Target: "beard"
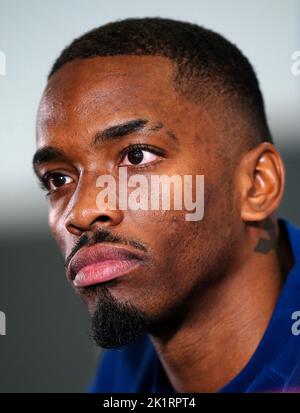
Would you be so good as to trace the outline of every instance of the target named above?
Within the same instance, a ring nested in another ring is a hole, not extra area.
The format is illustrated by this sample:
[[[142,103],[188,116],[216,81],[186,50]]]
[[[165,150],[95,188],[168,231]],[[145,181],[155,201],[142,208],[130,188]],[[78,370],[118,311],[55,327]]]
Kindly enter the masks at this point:
[[[92,338],[97,346],[104,349],[114,349],[139,340],[145,333],[151,331],[152,319],[140,310],[128,302],[123,303],[116,300],[109,291],[108,286],[111,282],[89,287],[89,294],[96,296],[97,302],[95,309],[91,317],[91,324]]]

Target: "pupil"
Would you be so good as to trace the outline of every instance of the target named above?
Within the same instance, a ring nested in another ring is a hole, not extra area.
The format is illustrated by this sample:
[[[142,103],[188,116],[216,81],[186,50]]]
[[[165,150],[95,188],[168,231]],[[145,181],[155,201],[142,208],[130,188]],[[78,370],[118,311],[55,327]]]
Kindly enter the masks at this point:
[[[64,184],[65,182],[65,177],[62,175],[57,175],[52,178],[52,182],[54,185],[54,186],[58,187]]]
[[[134,149],[128,153],[128,159],[130,163],[134,164],[138,164],[143,160],[144,154],[143,156],[143,151],[140,149]]]

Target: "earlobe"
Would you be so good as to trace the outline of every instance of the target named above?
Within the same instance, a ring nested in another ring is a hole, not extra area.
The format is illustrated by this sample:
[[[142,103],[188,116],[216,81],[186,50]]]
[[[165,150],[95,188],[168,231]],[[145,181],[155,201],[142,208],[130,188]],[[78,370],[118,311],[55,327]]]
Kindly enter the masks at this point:
[[[279,205],[281,200],[284,188],[285,174],[283,162],[280,155],[275,146],[270,143],[264,142],[253,149],[245,155],[240,165],[240,181],[242,197],[241,212],[242,221],[262,221],[275,212]]]

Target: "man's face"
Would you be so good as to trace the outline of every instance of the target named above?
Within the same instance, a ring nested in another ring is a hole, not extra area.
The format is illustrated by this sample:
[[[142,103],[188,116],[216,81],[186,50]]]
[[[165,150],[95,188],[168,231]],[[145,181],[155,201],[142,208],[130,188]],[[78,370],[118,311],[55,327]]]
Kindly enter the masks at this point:
[[[144,314],[155,324],[164,323],[176,317],[179,312],[184,317],[192,305],[199,305],[199,294],[213,279],[225,273],[224,267],[230,259],[231,249],[229,242],[235,239],[233,223],[237,221],[238,211],[232,174],[225,164],[224,157],[220,155],[218,123],[198,105],[190,101],[175,90],[173,82],[174,67],[170,60],[161,57],[113,56],[79,60],[66,64],[52,76],[43,95],[37,118],[37,150],[47,146],[62,152],[66,156],[47,157],[36,166],[40,177],[55,173],[54,178],[50,178],[49,219],[51,229],[66,259],[75,251],[88,250],[95,241],[107,246],[121,247],[138,253],[140,258],[124,275],[102,286],[119,304],[128,304]],[[149,182],[152,175],[204,175],[205,182],[204,203],[204,218],[199,221],[186,221],[184,210],[111,210],[97,205],[96,200],[100,188],[95,185],[99,176],[110,175],[118,179],[118,171],[126,165],[128,178],[134,174],[142,174]],[[101,302],[101,285],[92,288],[74,286],[72,275],[69,280],[88,306],[90,313],[94,314]],[[106,139],[94,139],[105,129],[136,120],[144,120],[143,128]],[[93,237],[103,230],[112,238]],[[83,237],[89,242],[84,242],[77,244]],[[133,151],[138,143],[138,153]],[[109,242],[114,238],[121,242]]]

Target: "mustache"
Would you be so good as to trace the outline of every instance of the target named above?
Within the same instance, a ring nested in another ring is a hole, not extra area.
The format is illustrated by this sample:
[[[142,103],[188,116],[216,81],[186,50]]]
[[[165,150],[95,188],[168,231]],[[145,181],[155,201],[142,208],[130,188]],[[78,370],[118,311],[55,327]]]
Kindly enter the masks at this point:
[[[64,266],[66,270],[70,262],[73,257],[82,247],[96,245],[94,244],[105,242],[107,243],[118,244],[126,246],[130,246],[141,251],[146,252],[149,250],[146,244],[138,240],[134,239],[128,239],[120,235],[113,234],[109,231],[105,229],[97,230],[91,237],[83,234],[77,241],[71,252],[65,260]]]

